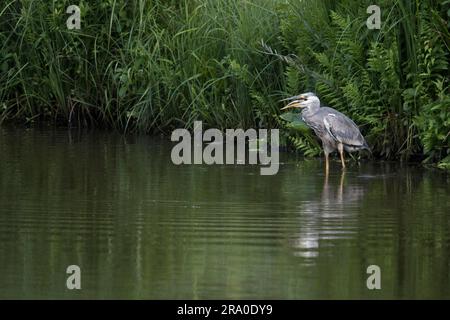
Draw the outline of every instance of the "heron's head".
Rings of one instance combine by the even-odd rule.
[[[316,108],[320,107],[320,101],[318,97],[313,93],[312,92],[308,92],[282,100],[283,101],[289,101],[291,102],[281,109],[282,110],[290,109],[295,108],[305,109]]]

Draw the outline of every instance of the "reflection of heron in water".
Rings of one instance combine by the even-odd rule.
[[[324,183],[320,199],[313,201],[308,201],[302,205],[300,218],[302,223],[299,231],[293,238],[291,244],[296,251],[295,255],[303,257],[314,257],[318,256],[320,244],[321,240],[326,240],[341,239],[351,237],[352,229],[356,218],[349,209],[353,205],[357,204],[362,200],[365,191],[362,185],[358,184],[351,184],[344,187],[345,171],[342,172],[337,186],[330,184],[328,174],[324,178]]]

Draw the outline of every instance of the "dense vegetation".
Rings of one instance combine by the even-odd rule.
[[[105,126],[127,131],[167,132],[176,127],[190,127],[195,120],[202,120],[209,126],[221,128],[240,127],[292,127],[279,117],[280,99],[288,95],[306,91],[316,91],[324,103],[349,115],[359,124],[375,154],[383,158],[408,159],[415,157],[450,166],[449,28],[450,0],[376,0],[382,11],[381,30],[369,30],[366,26],[367,8],[374,1],[326,0],[120,0],[78,1],[81,11],[81,30],[68,30],[66,9],[73,1],[5,0],[0,7],[0,122],[18,121],[30,123],[43,120],[71,126]],[[283,130],[284,138],[306,155],[318,155],[317,142],[308,131],[291,130]]]

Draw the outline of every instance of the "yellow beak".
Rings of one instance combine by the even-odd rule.
[[[292,101],[287,105],[280,110],[284,110],[294,108],[301,108],[303,107],[302,103],[305,98],[301,96],[300,95],[299,99],[294,100]]]

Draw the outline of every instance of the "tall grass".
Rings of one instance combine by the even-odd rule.
[[[65,21],[69,16],[64,12],[70,1],[62,1],[47,5],[34,1],[14,1],[2,15],[3,55],[2,63],[10,72],[2,99],[6,106],[2,113],[2,120],[45,118],[75,125],[105,125],[119,129],[151,131],[189,125],[198,118],[216,127],[239,126],[246,127],[271,124],[277,107],[274,99],[260,102],[255,109],[253,96],[259,92],[267,93],[281,88],[281,79],[275,76],[281,72],[281,65],[260,53],[260,39],[276,40],[278,25],[274,0],[244,1],[132,1],[102,1],[91,4],[85,0],[80,2],[83,20],[81,31],[67,31]],[[22,68],[17,82],[13,84],[14,73]]]
[[[368,15],[365,11],[371,1],[289,0],[144,0],[128,1],[122,0],[78,1],[82,14],[81,30],[66,30],[67,15],[65,10],[73,1],[6,0],[0,7],[0,122],[23,122],[50,121],[57,125],[80,126],[104,126],[123,131],[167,132],[176,127],[190,127],[196,119],[214,127],[263,127],[286,126],[279,118],[279,99],[287,94],[315,90],[324,102],[352,116],[361,126],[376,154],[388,158],[408,158],[425,155],[429,161],[438,161],[449,157],[450,111],[448,73],[449,39],[447,10],[450,1],[411,1],[407,0],[379,1],[382,12],[382,30],[369,30],[364,26]],[[303,153],[313,155],[318,153],[317,143],[308,132],[285,131],[287,139]]]

